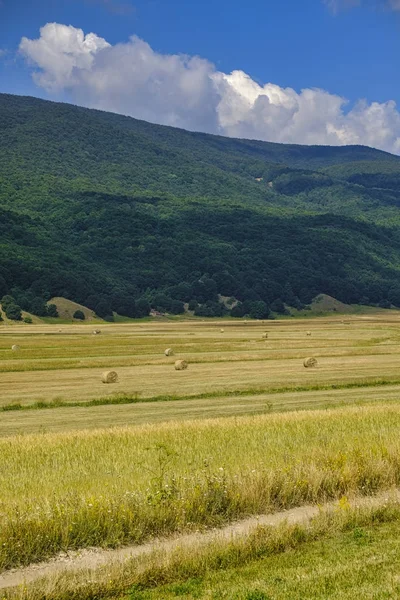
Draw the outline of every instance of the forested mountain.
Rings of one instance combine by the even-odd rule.
[[[300,307],[322,292],[349,303],[400,304],[400,157],[362,146],[334,147],[286,145],[226,138],[155,125],[127,117],[26,97],[0,95],[0,295],[11,294],[24,309],[39,313],[51,296],[64,296],[94,309],[101,317],[116,312],[133,317],[148,313],[149,307],[179,313],[187,301],[201,315],[221,315],[223,310],[217,294],[234,297],[241,302],[232,313],[267,317],[270,308],[283,311],[282,303]]]

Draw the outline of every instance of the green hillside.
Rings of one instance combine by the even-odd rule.
[[[186,301],[201,315],[222,315],[223,307],[218,304],[218,294],[240,299],[235,315],[267,316],[269,309],[283,310],[282,302],[300,307],[322,292],[348,303],[400,304],[400,157],[362,146],[334,147],[286,145],[226,138],[154,125],[128,117],[30,98],[0,94],[0,295],[11,294],[23,309],[38,313],[49,298],[58,295],[86,305],[105,318],[115,311],[128,316],[143,316],[150,308],[180,313]]]

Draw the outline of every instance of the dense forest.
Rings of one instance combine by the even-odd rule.
[[[334,147],[286,145],[226,138],[154,125],[128,117],[25,97],[0,95],[0,296],[11,296],[19,307],[39,315],[47,314],[46,301],[60,295],[90,307],[100,316],[111,320],[113,312],[137,318],[148,314],[150,308],[179,315],[186,304],[200,316],[221,316],[227,309],[219,300],[221,295],[237,299],[231,315],[266,318],[271,312],[284,312],[285,304],[300,308],[320,293],[327,293],[344,302],[400,306],[400,157],[362,146]]]

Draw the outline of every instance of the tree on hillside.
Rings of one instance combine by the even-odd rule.
[[[1,304],[4,310],[6,310],[6,307],[11,304],[15,304],[16,302],[13,296],[9,295],[4,295],[1,300]]]
[[[113,311],[109,301],[106,299],[101,299],[97,304],[94,309],[96,314],[97,315],[102,318],[111,315]]]
[[[120,315],[132,318],[136,317],[136,305],[134,299],[129,296],[122,295],[114,299],[113,306],[114,310]]]
[[[254,319],[265,319],[269,317],[270,311],[268,305],[263,301],[257,301],[251,303],[251,310],[250,308],[249,316]]]
[[[398,307],[400,307],[400,286],[398,283],[397,285],[393,285],[389,290],[388,295],[388,301]]]
[[[58,307],[54,304],[49,304],[47,307],[47,316],[52,317],[57,317],[59,316],[57,308]]]
[[[0,275],[0,296],[4,296],[7,292],[8,290],[6,282],[4,278]]]
[[[9,304],[7,304],[5,310],[6,317],[11,320],[15,320],[18,321],[22,319],[22,313],[21,308],[17,305],[13,303]]]
[[[150,312],[150,305],[148,301],[144,298],[140,298],[136,303],[136,317],[139,318],[148,316]]]
[[[271,310],[280,314],[285,314],[286,310],[285,306],[282,300],[280,299],[276,299],[271,305]]]
[[[45,302],[42,298],[38,297],[35,297],[32,301],[30,305],[30,312],[38,316],[46,316],[47,314],[47,308]]]
[[[231,316],[237,318],[241,318],[245,316],[245,307],[242,305],[244,304],[240,302],[235,306],[231,308],[230,314]]]

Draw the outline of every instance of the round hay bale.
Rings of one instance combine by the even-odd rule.
[[[12,345],[11,350],[14,352],[16,352],[20,350],[20,346],[18,345]]]
[[[268,334],[266,331],[262,336],[263,339],[268,339]]]
[[[164,353],[166,357],[171,356],[175,355],[174,354],[174,352],[172,348],[167,348]]]
[[[318,363],[317,359],[313,357],[309,357],[304,360],[303,364],[305,368],[313,368],[317,367]]]
[[[224,329],[222,327],[220,330],[221,333],[224,333]]]
[[[113,371],[107,371],[102,373],[102,382],[108,384],[114,383],[118,382],[118,376],[117,372]]]
[[[184,370],[188,368],[188,364],[187,361],[183,360],[177,360],[175,363],[175,370]]]
[[[93,331],[93,335],[97,335],[101,333],[101,330],[96,329],[94,330]]]
[[[311,336],[311,332],[309,331],[307,331],[306,335],[309,336]]]

